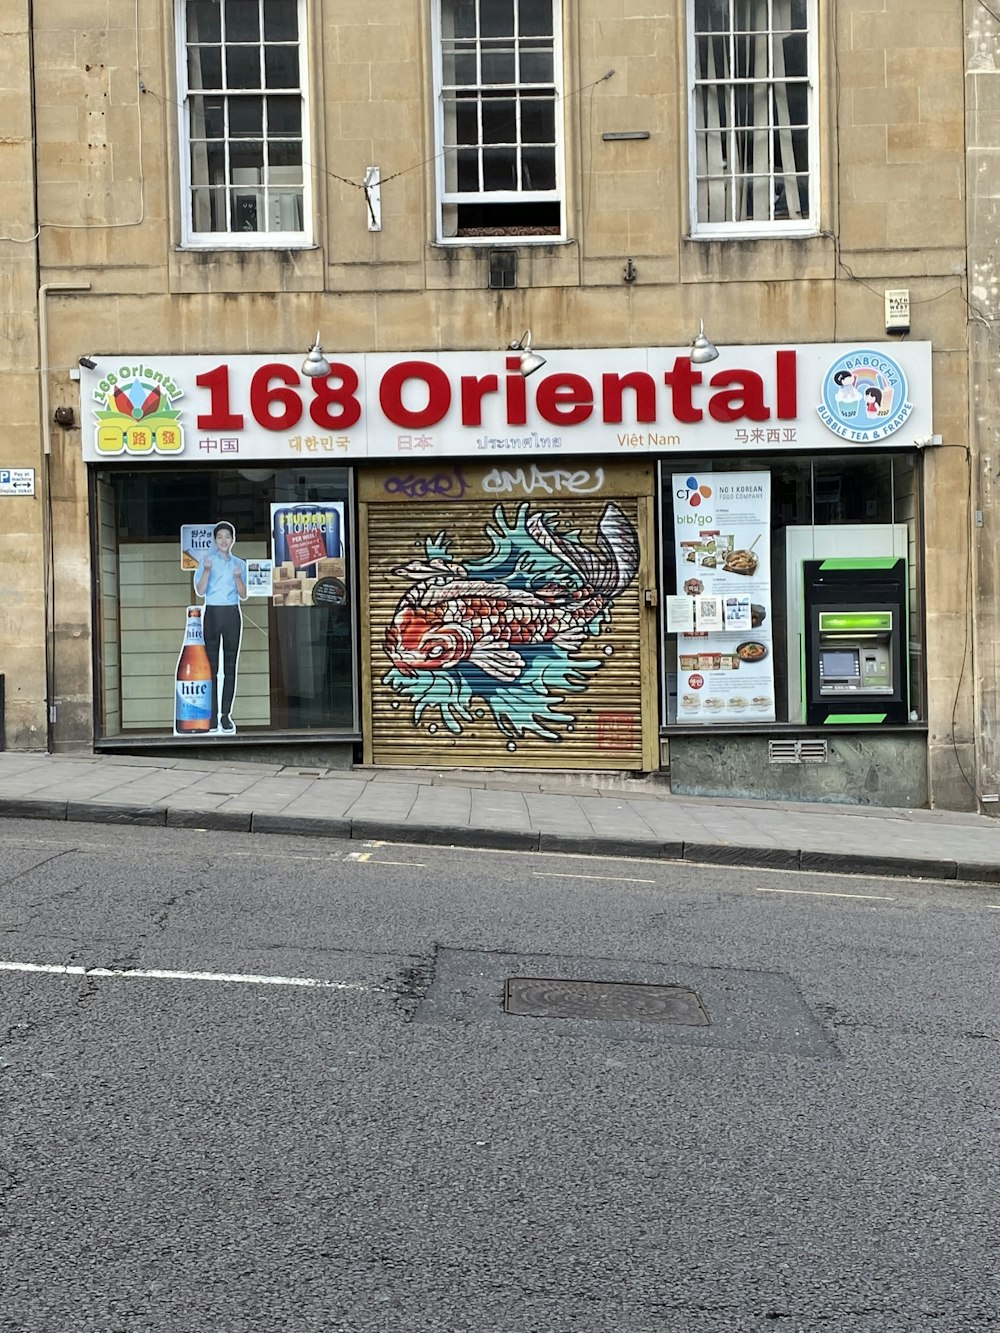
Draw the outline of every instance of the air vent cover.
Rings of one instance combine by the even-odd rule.
[[[776,764],[828,763],[828,741],[821,739],[805,739],[803,740],[770,740],[769,745],[769,763]]]

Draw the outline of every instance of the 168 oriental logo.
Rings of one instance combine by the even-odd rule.
[[[179,411],[172,406],[184,393],[170,376],[149,365],[123,365],[103,377],[95,390],[94,398],[101,406],[96,412],[96,449],[100,454],[112,455],[125,453],[135,455],[153,454],[178,455],[184,450],[184,433]]]

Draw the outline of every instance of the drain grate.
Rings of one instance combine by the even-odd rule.
[[[647,1023],[668,1023],[707,1026],[711,1022],[695,991],[679,986],[547,978],[511,977],[506,980],[504,996],[504,1011],[514,1015],[557,1018],[629,1021]]]

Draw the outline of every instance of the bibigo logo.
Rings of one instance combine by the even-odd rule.
[[[93,396],[99,406],[96,412],[96,451],[105,455],[123,454],[142,455],[150,454],[173,455],[182,453],[184,448],[184,431],[180,421],[181,414],[172,404],[184,394],[170,376],[148,365],[121,365],[117,371],[107,373],[96,386]]]

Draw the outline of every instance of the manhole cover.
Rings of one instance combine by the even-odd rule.
[[[505,983],[504,1010],[511,1015],[680,1024],[708,1026],[710,1020],[695,991],[679,986],[545,978],[511,977]]]

